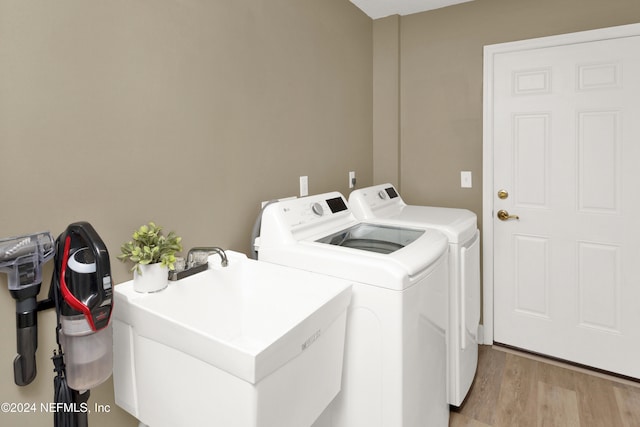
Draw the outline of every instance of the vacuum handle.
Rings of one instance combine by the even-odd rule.
[[[68,226],[66,230],[58,239],[56,270],[55,275],[59,274],[57,279],[59,288],[66,304],[74,310],[84,315],[93,331],[97,331],[106,327],[110,321],[111,311],[112,285],[111,281],[109,255],[105,245],[93,227],[87,222],[76,222]],[[74,295],[67,285],[65,276],[68,265],[68,261],[72,247],[79,248],[77,240],[72,244],[73,236],[83,242],[82,247],[88,247],[95,257],[96,290],[99,296],[86,296]]]
[[[83,221],[68,225],[67,232],[68,234],[74,233],[80,236],[85,243],[92,251],[96,260],[96,273],[99,280],[106,276],[110,276],[110,270],[104,267],[110,265],[109,255],[106,246],[98,234],[90,223]]]

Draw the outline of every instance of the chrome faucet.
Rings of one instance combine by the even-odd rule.
[[[228,267],[228,260],[227,256],[225,252],[222,248],[218,247],[194,247],[189,250],[187,257],[187,268],[190,268],[194,266],[193,253],[196,252],[205,252],[210,255],[212,254],[216,254],[220,255],[221,259],[221,267]]]

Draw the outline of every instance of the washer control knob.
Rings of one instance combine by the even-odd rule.
[[[388,198],[388,194],[384,190],[380,190],[378,193],[379,198],[383,200],[386,200]]]
[[[316,202],[312,205],[312,210],[316,215],[321,216],[324,214],[324,209],[322,205],[320,203]]]

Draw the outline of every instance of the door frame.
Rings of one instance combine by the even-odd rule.
[[[513,52],[606,40],[635,36],[640,36],[640,24],[630,24],[626,25],[552,36],[491,45],[486,45],[484,49],[483,80],[483,217],[482,225],[483,235],[483,294],[483,322],[479,336],[479,342],[489,345],[493,345],[494,331],[494,241],[493,237],[494,229],[494,203],[493,156],[494,152],[493,141],[494,134],[492,126],[494,101],[493,96],[493,88],[494,59],[496,55]]]

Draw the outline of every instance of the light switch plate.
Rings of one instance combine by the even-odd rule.
[[[472,188],[472,175],[471,171],[461,171],[461,176],[460,174],[461,180],[461,188]]]

